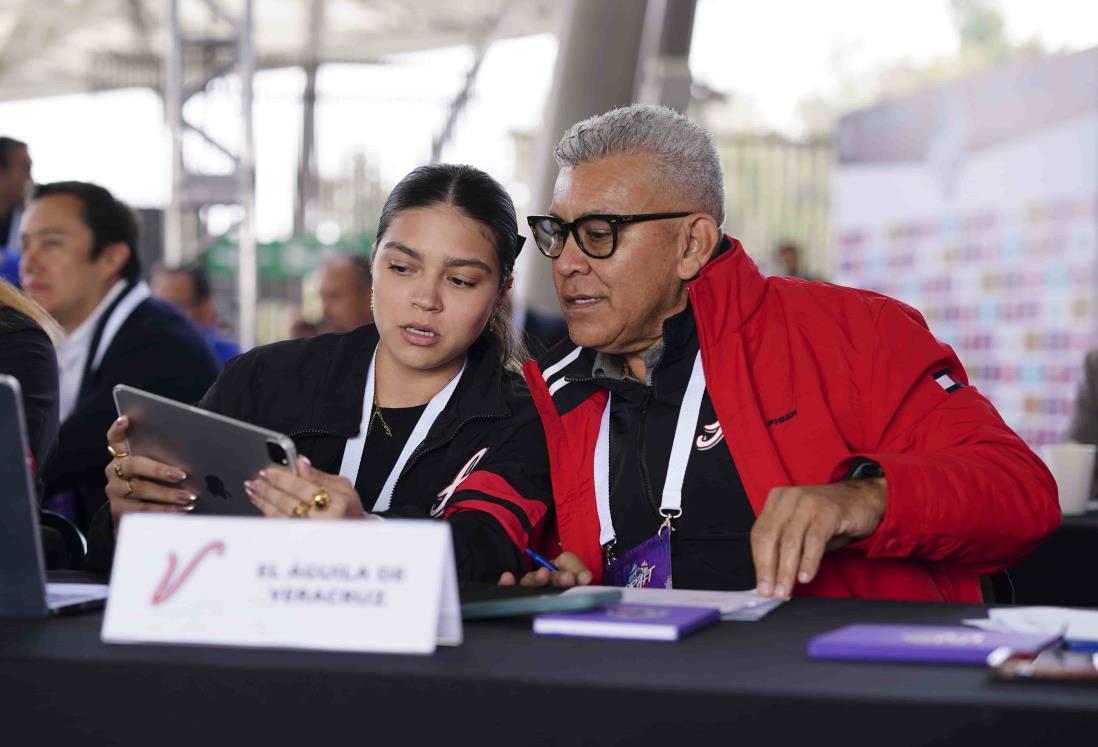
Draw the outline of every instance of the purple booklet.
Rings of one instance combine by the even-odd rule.
[[[533,630],[535,634],[628,639],[658,640],[673,641],[701,628],[717,622],[721,616],[719,610],[710,608],[658,605],[614,604],[599,610],[571,613],[542,614],[535,617]]]
[[[975,628],[959,626],[950,627],[884,624],[855,624],[845,626],[810,639],[807,650],[809,658],[914,662],[983,665],[991,652],[1000,647],[1007,647],[1019,653],[1035,653],[1060,639],[1059,634],[1026,634],[983,631]]]

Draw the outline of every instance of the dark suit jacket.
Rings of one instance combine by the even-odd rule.
[[[210,349],[195,326],[174,308],[150,297],[137,306],[122,325],[108,347],[98,368],[85,373],[76,408],[61,425],[57,448],[45,466],[44,475],[47,497],[69,491],[76,492],[77,525],[85,532],[96,510],[106,501],[104,468],[110,459],[106,449],[105,433],[117,416],[112,391],[116,384],[125,384],[187,403],[197,402],[217,377],[217,367]],[[109,315],[109,310],[102,317],[93,339],[98,340]]]

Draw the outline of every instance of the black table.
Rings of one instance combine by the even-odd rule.
[[[637,642],[536,637],[525,622],[468,624],[465,644],[427,657],[164,646],[109,646],[99,642],[100,615],[35,622],[0,621],[0,713],[6,734],[35,734],[50,744],[110,744],[175,745],[356,743],[370,745],[612,744],[809,744],[1043,744],[1098,735],[1098,687],[992,683],[982,668],[810,661],[804,655],[807,638],[851,621],[955,624],[965,617],[986,615],[985,607],[803,599],[788,603],[759,623],[722,623],[678,643]]]
[[[1098,510],[1079,516],[1064,516],[1060,527],[1028,557],[1008,571],[1015,590],[1016,603],[1030,605],[1061,605],[1098,607]]]

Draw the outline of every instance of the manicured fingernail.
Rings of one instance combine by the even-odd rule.
[[[798,576],[799,583],[806,584],[810,581],[810,574],[806,571],[801,571]]]
[[[254,495],[256,487],[254,481],[245,481],[244,486],[246,493],[250,496]]]
[[[114,424],[120,424],[125,420],[124,416],[119,416],[114,422]]]
[[[306,464],[311,466],[312,465],[311,461],[307,456],[301,455],[300,457]]]
[[[266,479],[268,478],[267,470],[263,469],[258,472],[259,477]]]
[[[758,590],[759,594],[765,596],[769,596],[771,591],[771,584],[767,581],[761,581],[758,585]]]
[[[779,583],[775,588],[774,592],[776,597],[783,598],[787,596],[787,592],[786,588],[784,584]]]
[[[195,508],[195,504],[179,507],[179,511],[187,513],[192,512]]]
[[[169,479],[177,482],[186,479],[187,475],[182,471],[177,469],[171,468],[166,473]]]
[[[178,494],[176,500],[180,503],[184,505],[193,504],[197,497],[192,494],[188,493],[182,493]]]

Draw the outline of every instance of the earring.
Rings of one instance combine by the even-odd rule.
[[[374,292],[375,291],[371,290],[370,305],[370,309],[371,313],[373,313],[375,308],[375,297]]]

